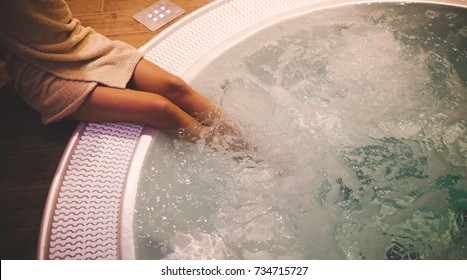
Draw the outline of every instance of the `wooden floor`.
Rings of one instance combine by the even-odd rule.
[[[27,107],[14,91],[12,82],[5,73],[3,62],[0,61],[0,191],[0,259],[35,259],[37,243],[42,214],[49,188],[57,166],[70,137],[76,126],[76,122],[66,120],[45,126],[41,124],[39,115]],[[83,25],[92,27],[98,32],[102,33],[112,39],[123,41],[135,47],[140,47],[162,30],[151,32],[132,18],[135,13],[158,1],[156,0],[67,0],[75,17],[81,20]],[[185,16],[194,10],[212,1],[210,0],[170,0],[186,11]]]

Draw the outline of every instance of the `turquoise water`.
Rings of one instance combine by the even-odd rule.
[[[425,4],[365,4],[318,11],[267,28],[228,50],[209,64],[190,83],[221,106],[241,129],[247,140],[255,146],[253,150],[234,152],[222,146],[208,146],[202,140],[195,144],[182,142],[158,133],[146,161],[138,192],[135,220],[137,258],[203,259],[467,259],[467,9]]]

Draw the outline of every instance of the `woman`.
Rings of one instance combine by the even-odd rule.
[[[139,122],[161,129],[182,132],[186,139],[194,140],[205,136],[209,142],[216,132],[238,134],[235,129],[222,120],[222,113],[212,102],[189,86],[181,79],[167,72],[143,58],[137,50],[123,42],[112,41],[88,27],[83,27],[78,20],[74,19],[66,2],[62,0],[0,0],[0,54],[5,62],[7,71],[13,78],[16,90],[23,98],[27,104],[39,112],[45,124],[67,118],[81,121],[104,122],[120,121]],[[211,126],[219,120],[223,125]],[[239,142],[232,146],[244,146]],[[207,129],[209,125],[215,129]]]

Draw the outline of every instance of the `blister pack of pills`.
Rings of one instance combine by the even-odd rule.
[[[181,15],[186,12],[182,8],[178,6],[167,0],[162,0],[155,3],[143,10],[134,15],[133,18],[135,19],[152,31],[154,31],[162,27]]]

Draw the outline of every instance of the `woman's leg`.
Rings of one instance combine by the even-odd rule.
[[[87,98],[77,111],[68,118],[83,121],[92,121],[96,122],[103,121],[117,121],[140,122],[159,129],[183,131],[180,135],[186,140],[195,140],[202,137],[208,142],[212,142],[216,135],[223,135],[227,134],[234,137],[228,145],[235,149],[241,149],[247,146],[242,139],[238,130],[222,117],[222,112],[211,101],[194,90],[181,79],[169,73],[146,60],[142,59],[137,66],[129,85],[132,89],[118,89],[102,86],[98,86]],[[204,127],[206,126],[214,125],[210,128]]]
[[[166,71],[154,64],[144,59],[142,59],[136,67],[132,78],[130,82],[130,87],[142,91],[155,93],[165,97],[173,103],[181,108],[204,124],[210,125],[221,117],[221,110],[216,106],[207,98],[196,91],[180,78]]]
[[[118,89],[101,86],[97,86],[88,96],[84,102],[77,111],[70,115],[69,118],[81,121],[104,122],[124,121],[133,122],[140,122],[156,128],[174,131],[185,131],[184,135],[192,140],[200,138],[204,126],[195,119],[166,98],[156,94],[128,89]]]
[[[144,59],[142,59],[138,64],[130,81],[129,86],[137,90],[158,94],[166,98],[189,114],[205,126],[212,126],[202,135],[209,143],[217,136],[230,135],[228,144],[231,148],[238,149],[242,149],[248,146],[244,141],[239,130],[225,115],[222,110],[215,105],[207,98],[196,91],[180,78],[166,71],[154,64]]]

